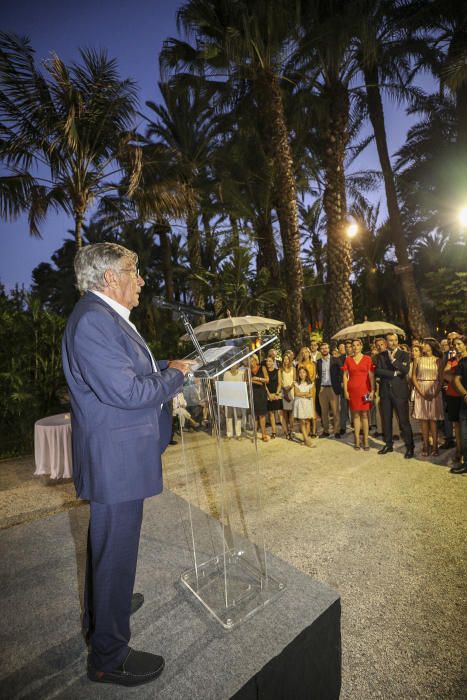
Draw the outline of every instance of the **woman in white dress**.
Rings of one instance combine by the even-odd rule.
[[[305,446],[314,447],[310,434],[310,422],[315,416],[314,412],[313,391],[313,384],[308,371],[304,366],[298,368],[298,377],[294,387],[294,407],[293,412],[294,418],[298,418]]]

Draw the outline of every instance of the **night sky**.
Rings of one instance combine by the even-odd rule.
[[[158,55],[165,37],[177,36],[175,18],[176,10],[183,3],[178,0],[102,0],[81,0],[77,2],[67,2],[63,0],[3,0],[1,15],[1,29],[30,37],[38,59],[43,59],[53,50],[67,63],[78,58],[79,47],[89,47],[107,49],[109,57],[117,57],[121,78],[131,77],[139,83],[142,108],[145,100],[158,100],[157,82],[159,78]],[[18,283],[30,286],[32,269],[41,262],[46,262],[67,236],[67,230],[72,228],[72,221],[63,213],[58,215],[50,214],[41,227],[43,239],[31,238],[25,217],[11,223],[0,221],[0,280],[8,290]],[[404,107],[387,101],[385,107],[390,152],[394,153],[404,141],[409,122],[404,113]],[[352,166],[352,171],[379,167],[375,147],[372,143]],[[433,80],[427,76],[416,82],[427,90],[433,90]],[[375,201],[384,196],[382,191],[373,193],[371,199]],[[385,208],[383,200],[381,209],[384,215]]]

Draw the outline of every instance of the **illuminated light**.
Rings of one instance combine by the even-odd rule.
[[[349,238],[354,238],[357,234],[359,229],[357,223],[353,223],[349,224],[346,229],[346,233]]]
[[[459,223],[460,223],[462,227],[467,227],[467,206],[466,206],[459,210]]]

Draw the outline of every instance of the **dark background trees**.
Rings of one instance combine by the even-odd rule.
[[[102,52],[82,51],[78,62],[67,65],[56,55],[39,66],[28,39],[4,34],[0,38],[0,215],[9,220],[27,210],[32,234],[40,235],[49,210],[63,209],[73,217],[74,229],[52,257],[35,268],[32,287],[27,293],[1,291],[4,314],[25,313],[29,321],[41,309],[45,324],[64,321],[76,299],[71,262],[77,245],[112,239],[137,250],[146,283],[135,321],[159,354],[175,354],[182,327],[150,303],[154,294],[213,309],[217,316],[250,312],[279,317],[288,323],[284,343],[298,347],[307,338],[309,327],[331,334],[352,321],[381,318],[403,325],[410,335],[438,334],[465,324],[466,258],[458,212],[467,202],[467,136],[466,19],[460,3],[387,0],[317,0],[307,3],[278,0],[188,0],[178,10],[180,37],[168,38],[161,53],[161,99],[139,105],[134,80],[119,76],[115,61]],[[389,152],[385,106],[388,94],[414,120],[397,155]],[[358,172],[358,156],[374,138],[381,172]],[[416,81],[429,73],[436,88],[427,95]],[[47,362],[51,350],[45,339],[35,346]],[[351,242],[346,232],[349,222],[358,223],[359,234]],[[14,392],[12,382],[2,385],[4,392]],[[9,363],[0,370],[14,376]]]

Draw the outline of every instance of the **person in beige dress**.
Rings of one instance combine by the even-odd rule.
[[[423,340],[422,349],[422,356],[418,359],[414,359],[412,373],[412,380],[415,390],[413,417],[421,422],[423,446],[422,456],[428,456],[430,452],[429,438],[431,434],[432,441],[431,452],[432,456],[439,456],[438,441],[437,421],[444,418],[441,390],[443,381],[443,368],[442,355],[439,344],[435,339],[428,338]]]

